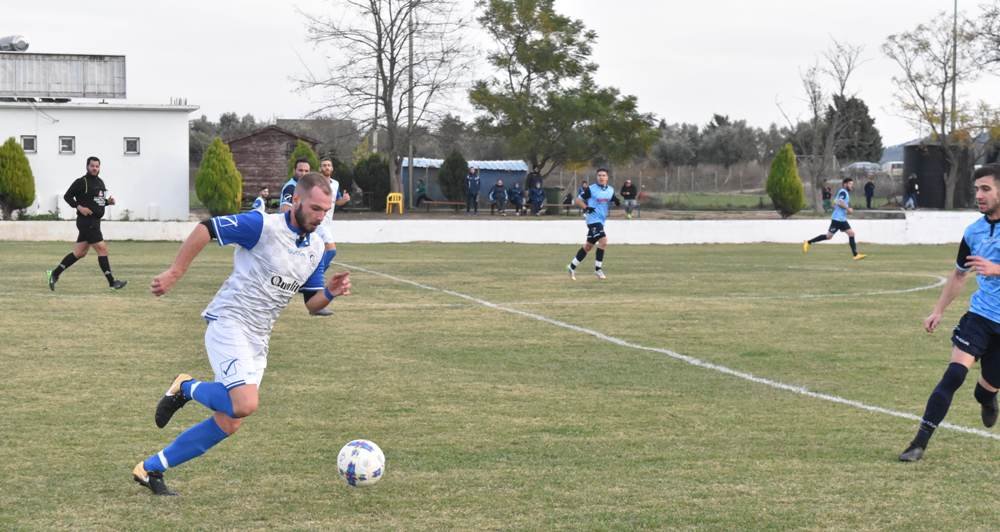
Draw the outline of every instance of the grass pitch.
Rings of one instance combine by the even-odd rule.
[[[920,464],[896,462],[917,423],[796,394],[699,367],[636,346],[666,349],[721,366],[883,408],[918,415],[948,361],[950,329],[967,306],[968,291],[954,303],[937,334],[925,335],[919,327],[940,292],[932,286],[952,268],[956,246],[861,246],[869,259],[852,262],[845,243],[817,245],[805,256],[796,245],[611,246],[605,261],[608,281],[593,278],[591,254],[573,284],[563,271],[576,246],[508,245],[341,245],[337,260],[396,278],[355,270],[353,296],[336,301],[333,318],[310,318],[297,298],[276,323],[258,411],[238,433],[198,459],[168,472],[168,484],[183,496],[155,499],[129,479],[132,466],[209,413],[193,401],[162,431],[151,420],[157,398],[179,370],[210,379],[199,315],[231,268],[231,250],[209,246],[172,294],[157,300],[148,294],[148,281],[171,261],[179,244],[113,242],[112,267],[131,284],[122,293],[109,292],[92,255],[72,267],[51,294],[42,275],[70,249],[68,243],[0,243],[1,380],[0,393],[0,529],[457,529],[886,529],[992,528],[996,514],[988,499],[998,475],[999,440],[941,429]],[[358,436],[376,441],[387,454],[387,475],[371,489],[351,489],[337,478],[335,460],[340,446]],[[981,429],[972,392],[973,372],[957,395],[947,421]],[[576,326],[606,335],[604,339],[566,326]]]

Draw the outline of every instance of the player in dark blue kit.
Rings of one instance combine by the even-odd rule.
[[[939,324],[944,311],[964,287],[968,272],[973,271],[977,274],[978,288],[971,297],[969,309],[955,328],[951,339],[953,346],[949,365],[940,381],[930,395],[916,435],[906,450],[899,456],[899,460],[909,462],[920,460],[934,431],[943,420],[949,408],[954,394],[963,383],[970,368],[978,359],[981,373],[974,391],[974,398],[980,403],[982,423],[989,428],[996,423],[998,415],[997,387],[1000,383],[1000,231],[996,228],[1000,219],[1000,164],[990,164],[977,169],[974,175],[976,199],[979,211],[985,215],[966,228],[958,253],[955,267],[930,315],[923,322],[926,331],[933,332]]]
[[[570,278],[576,280],[576,269],[596,243],[597,249],[595,260],[595,275],[600,279],[607,279],[602,266],[607,243],[607,237],[604,230],[604,223],[607,218],[609,210],[609,203],[621,204],[620,200],[608,184],[609,175],[607,169],[601,168],[597,170],[596,183],[584,188],[575,200],[575,204],[585,211],[588,231],[585,243],[579,250],[567,268]]]

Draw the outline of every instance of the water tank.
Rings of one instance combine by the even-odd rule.
[[[0,37],[0,51],[17,52],[22,52],[28,49],[29,44],[23,35],[12,35],[10,36]]]

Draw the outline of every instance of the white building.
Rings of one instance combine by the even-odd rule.
[[[101,161],[101,176],[117,204],[106,210],[105,219],[187,220],[189,213],[189,136],[188,115],[199,107],[185,105],[148,105],[126,104],[126,65],[124,56],[24,53],[28,43],[19,37],[23,45],[12,51],[0,51],[0,143],[11,137],[20,143],[28,158],[35,178],[36,201],[29,211],[35,213],[58,212],[61,218],[72,219],[76,214],[62,198],[72,181],[85,174],[87,157],[96,155]],[[106,104],[107,99],[120,100]]]
[[[101,160],[101,177],[117,203],[106,210],[105,219],[187,220],[189,214],[188,115],[198,106],[178,105],[144,105],[85,103],[0,102],[0,142],[13,136],[24,149],[35,178],[36,200],[29,212],[58,212],[61,218],[72,219],[76,215],[62,198],[72,181],[86,173],[86,157],[93,155]]]

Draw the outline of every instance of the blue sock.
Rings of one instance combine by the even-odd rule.
[[[176,467],[203,454],[209,449],[220,442],[228,436],[219,426],[213,416],[209,418],[183,432],[170,444],[160,452],[151,456],[144,461],[144,467],[146,471],[164,472],[168,467]]]
[[[324,273],[328,268],[329,264],[337,254],[337,249],[333,249],[329,250],[325,250],[321,262]]]
[[[216,382],[205,382],[194,380],[183,382],[180,388],[184,396],[194,400],[212,410],[223,413],[231,417],[235,417],[232,402],[230,397],[228,391],[222,383]]]

